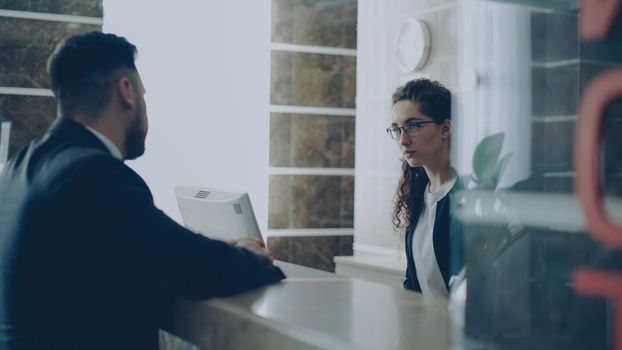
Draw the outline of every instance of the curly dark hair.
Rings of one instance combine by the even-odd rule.
[[[410,100],[416,102],[421,113],[432,118],[436,123],[441,124],[447,119],[451,119],[451,92],[438,81],[431,81],[423,78],[410,81],[396,89],[392,97],[393,105],[402,100]],[[392,221],[395,229],[402,229],[408,227],[414,214],[418,211],[422,203],[423,193],[429,181],[427,174],[422,167],[411,167],[405,159],[402,164],[402,174],[399,181],[395,197],[395,202]]]

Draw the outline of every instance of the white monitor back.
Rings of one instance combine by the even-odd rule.
[[[175,193],[185,227],[193,231],[214,239],[228,240],[244,238],[251,238],[263,241],[262,237],[251,203],[248,193],[231,191],[219,189],[190,186],[175,186]]]

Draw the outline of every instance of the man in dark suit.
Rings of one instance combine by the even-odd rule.
[[[0,349],[158,349],[158,327],[175,300],[181,297],[195,299],[230,295],[278,281],[285,277],[257,242],[242,241],[238,246],[197,235],[180,226],[155,207],[151,193],[141,177],[122,162],[142,155],[148,127],[143,85],[134,63],[136,47],[123,38],[110,34],[93,32],[68,38],[58,46],[48,62],[48,69],[58,105],[58,117],[45,136],[18,152],[6,166],[0,177]]]

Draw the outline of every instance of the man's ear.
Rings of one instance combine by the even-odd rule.
[[[130,78],[126,76],[122,76],[117,80],[116,89],[119,100],[121,105],[129,109],[133,109],[135,107],[136,101],[135,91]]]
[[[451,137],[452,129],[452,121],[449,119],[445,119],[441,125],[441,137],[444,138],[449,138],[450,135]]]

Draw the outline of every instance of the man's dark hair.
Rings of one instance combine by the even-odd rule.
[[[451,92],[438,81],[431,81],[424,78],[410,81],[397,89],[393,95],[392,99],[394,104],[402,100],[411,100],[417,103],[421,113],[432,118],[436,122],[440,124],[446,119],[451,119]]]
[[[48,72],[50,77],[52,89],[60,107],[60,112],[65,116],[69,117],[77,113],[84,113],[94,116],[100,114],[110,102],[114,85],[121,74],[127,74],[127,70],[136,71],[135,63],[136,47],[124,38],[115,35],[98,32],[90,32],[66,38],[58,44],[48,61]]]

